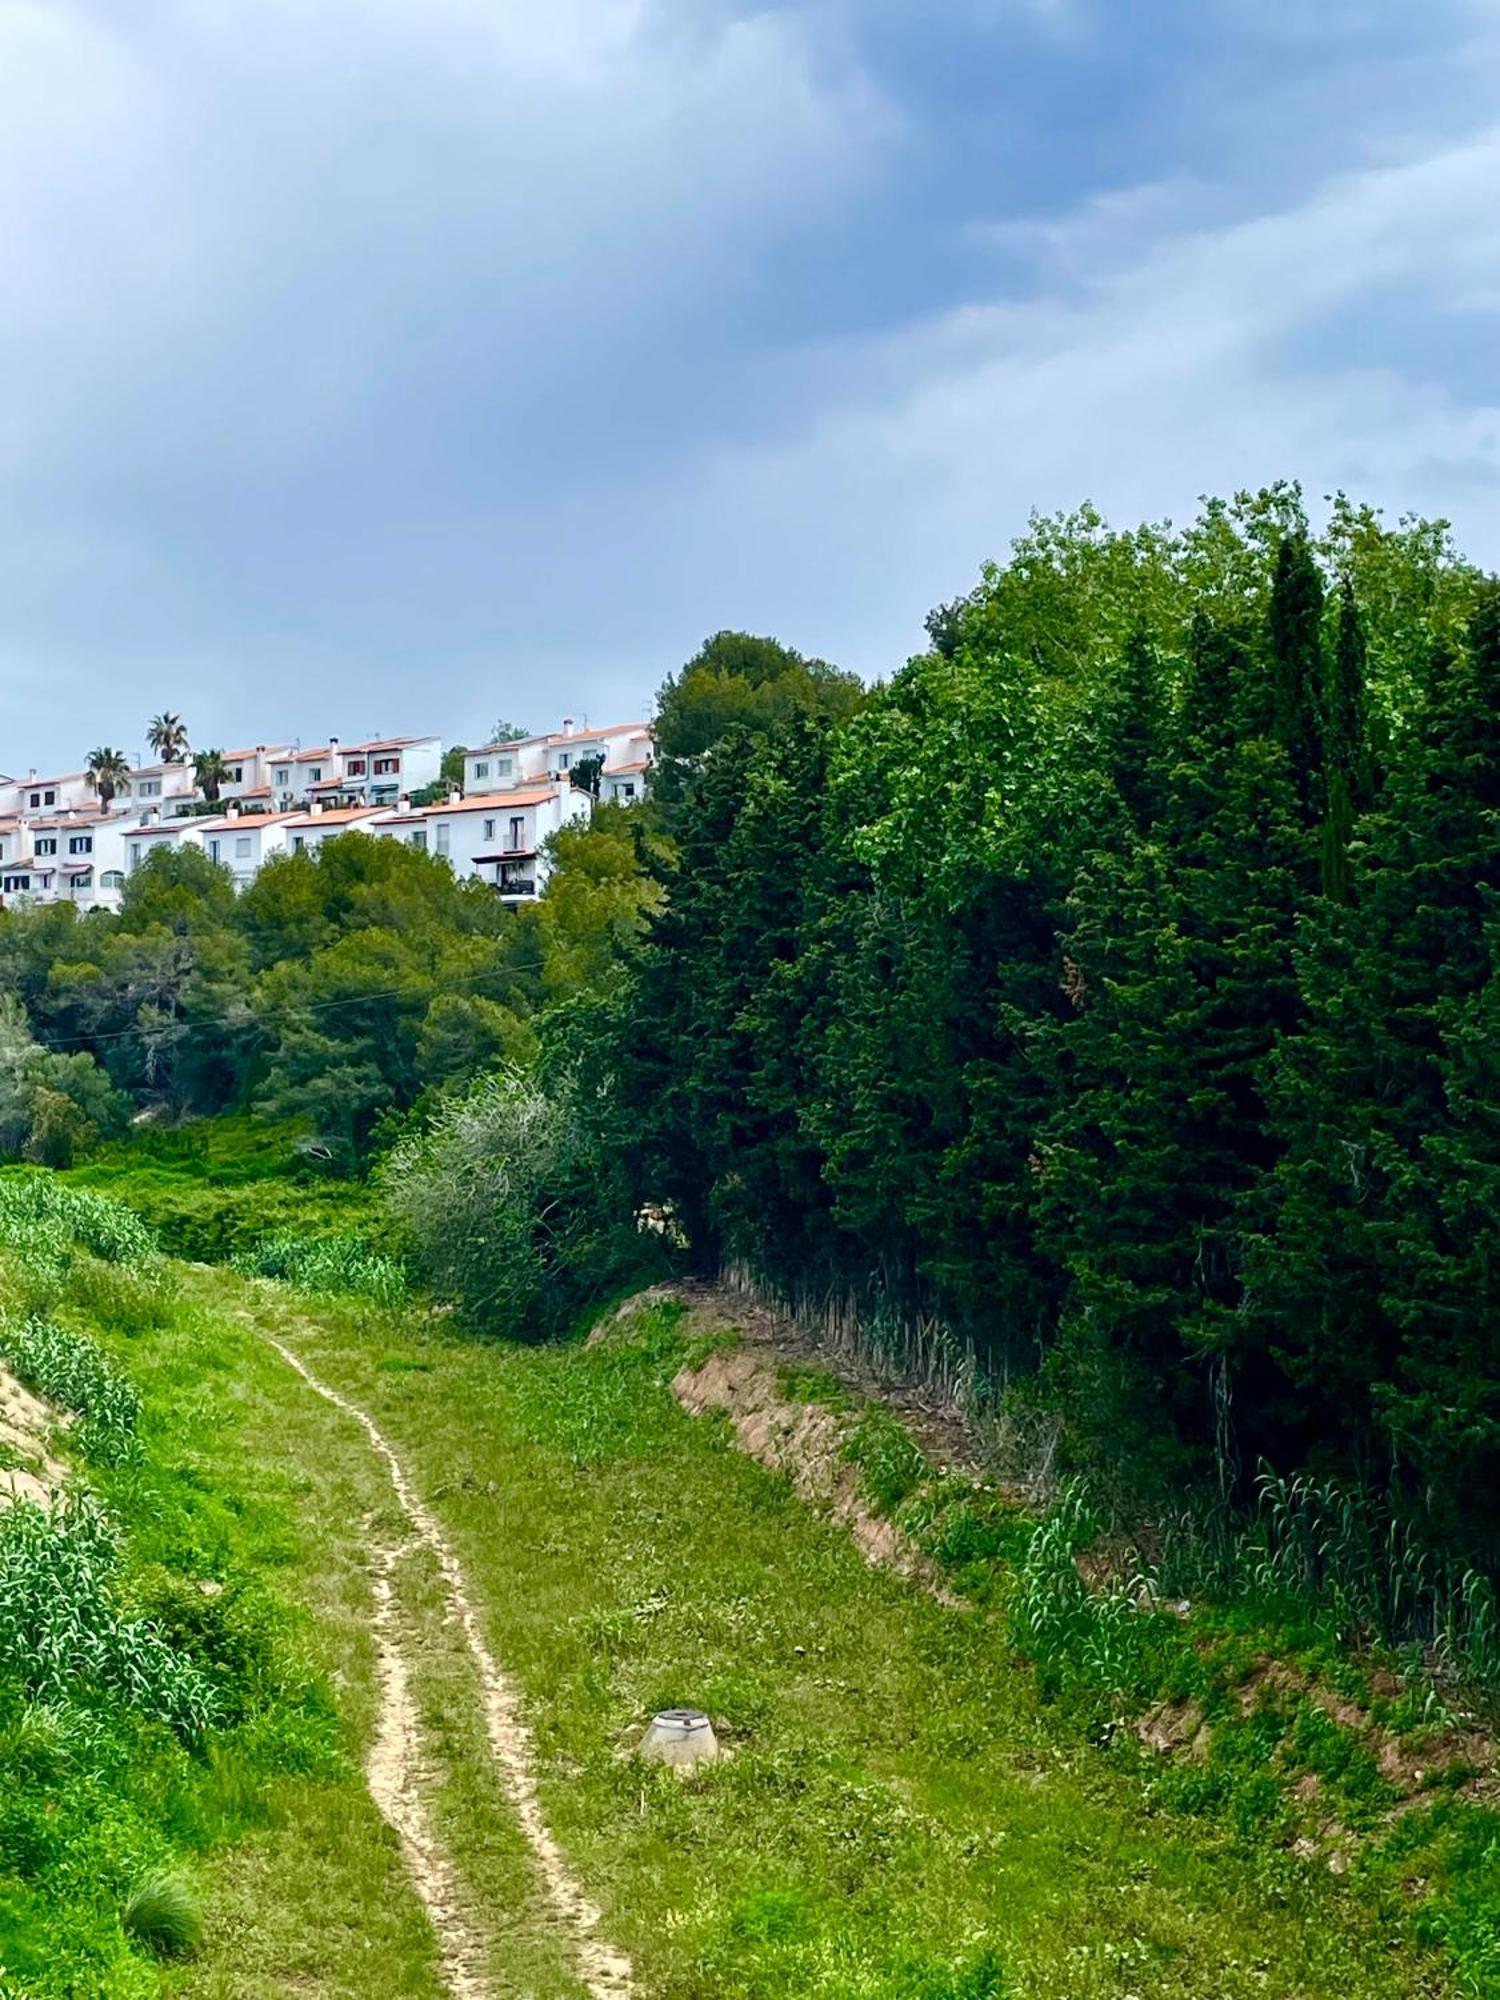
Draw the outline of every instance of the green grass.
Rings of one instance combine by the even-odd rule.
[[[319,1304],[292,1334],[318,1371],[368,1408],[396,1442],[453,1536],[485,1607],[490,1637],[533,1705],[546,1811],[615,1934],[634,1956],[643,1993],[670,2000],[899,2000],[1006,1993],[1041,2000],[1292,1994],[1348,2000],[1453,1990],[1383,1880],[1358,1893],[1222,1813],[1191,1814],[1152,1797],[1141,1762],[1088,1748],[1067,1706],[1047,1708],[997,1614],[942,1605],[863,1563],[845,1535],[731,1446],[726,1426],[680,1413],[667,1386],[684,1353],[668,1308],[596,1348],[511,1349],[468,1344],[440,1325]],[[626,1753],[653,1710],[684,1702],[708,1707],[731,1755],[689,1781],[633,1763]],[[984,1496],[949,1494],[937,1514],[971,1564],[1014,1543],[1015,1519]],[[908,1487],[891,1440],[865,1434],[886,1491]]]
[[[155,1263],[134,1216],[61,1184],[43,1196],[23,1192],[23,1229],[6,1185],[0,1192],[0,1302],[15,1314],[43,1296],[55,1322],[21,1324],[15,1360],[39,1386],[85,1413],[61,1443],[74,1450],[107,1408],[128,1417],[132,1451],[94,1450],[84,1461],[89,1487],[52,1511],[20,1504],[0,1514],[0,1958],[11,1991],[32,2000],[141,2000],[167,1993],[268,2000],[294,1990],[329,1996],[387,1992],[439,2000],[430,1932],[358,1769],[372,1706],[368,1582],[353,1546],[356,1526],[384,1489],[361,1453],[342,1452],[269,1351],[242,1327],[176,1295],[157,1269],[130,1269],[132,1251]]]

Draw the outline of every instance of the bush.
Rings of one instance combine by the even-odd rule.
[[[122,1913],[123,1929],[139,1944],[163,1958],[185,1957],[197,1952],[202,1940],[202,1921],[196,1902],[186,1884],[176,1876],[160,1874],[148,1878],[132,1893]]]
[[[378,1177],[389,1211],[411,1245],[423,1277],[477,1329],[533,1339],[567,1329],[587,1302],[645,1267],[655,1246],[623,1224],[610,1195],[612,1182],[597,1156],[597,1142],[565,1084],[550,1095],[516,1074],[502,1073],[481,1079],[466,1095],[440,1103],[429,1128],[395,1147]]]

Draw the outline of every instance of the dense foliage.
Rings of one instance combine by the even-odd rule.
[[[1380,520],[1341,501],[1315,537],[1292,490],[1207,508],[1190,528],[1114,532],[1092,514],[1040,523],[966,600],[933,617],[934,645],[841,727],[805,718],[768,732],[730,731],[696,761],[673,806],[676,859],[653,864],[664,902],[594,1049],[636,1203],[667,1206],[706,1266],[733,1259],[798,1297],[851,1296],[872,1323],[945,1328],[997,1377],[1036,1372],[1068,1420],[1073,1450],[1162,1493],[1186,1476],[1247,1498],[1261,1465],[1351,1477],[1467,1557],[1492,1565],[1500,1532],[1500,1081],[1495,1077],[1500,807],[1500,589],[1456,558],[1440,525]]]

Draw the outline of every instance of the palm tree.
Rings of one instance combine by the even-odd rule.
[[[223,784],[230,779],[231,773],[222,753],[219,749],[205,749],[195,753],[193,759],[196,782],[206,801],[213,803],[218,801]]]
[[[147,742],[164,764],[180,761],[187,751],[189,742],[188,733],[180,715],[164,711],[151,719],[147,733]]]
[[[107,810],[114,797],[129,780],[132,768],[124,754],[113,748],[99,747],[90,752],[86,761],[86,775],[90,788],[97,794],[102,806]]]

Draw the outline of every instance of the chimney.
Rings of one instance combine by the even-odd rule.
[[[335,758],[339,755],[340,740],[337,736],[329,736],[329,753],[331,758]]]
[[[574,727],[574,718],[570,716],[564,716],[562,724],[562,734],[564,738],[569,738],[572,736]]]
[[[232,802],[227,805],[225,816],[227,820],[234,821],[238,820],[240,816],[240,809],[238,803]]]
[[[309,814],[316,816],[320,814],[323,810],[323,801],[319,798],[313,798],[308,807]]]
[[[455,787],[450,789],[447,799],[447,804],[451,807],[458,806],[462,801],[462,792]]]
[[[28,782],[34,782],[37,776],[37,767],[30,767],[28,771]]]
[[[410,811],[411,804],[410,795],[406,793],[399,793],[396,803],[396,809],[398,813],[405,814]]]

